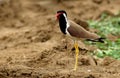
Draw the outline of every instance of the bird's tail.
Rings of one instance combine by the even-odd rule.
[[[102,38],[92,39],[86,39],[87,41],[98,42],[104,43],[104,40],[105,38],[100,37]]]

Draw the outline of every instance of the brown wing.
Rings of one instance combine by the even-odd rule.
[[[84,29],[89,30],[88,26],[89,28],[89,24],[85,21],[80,19],[75,18],[74,20],[76,23],[77,24],[83,27]]]
[[[68,21],[70,22],[70,27],[68,29],[69,34],[74,37],[80,38],[91,39],[96,39],[100,37],[96,34],[94,33],[92,33],[90,32],[84,29],[84,28],[72,21]]]

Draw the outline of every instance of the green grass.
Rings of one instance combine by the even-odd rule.
[[[120,17],[110,17],[104,14],[103,14],[101,18],[102,20],[101,21],[97,21],[89,20],[88,22],[90,26],[90,28],[93,28],[98,30],[100,31],[96,34],[98,34],[103,37],[107,37],[107,35],[111,34],[115,36],[120,36]],[[94,52],[96,52],[96,56],[102,58],[106,56],[108,56],[112,57],[116,59],[120,59],[120,38],[119,38],[115,41],[110,41],[109,39],[105,39],[105,43],[97,43],[93,45],[96,45],[99,49]],[[92,42],[87,42],[87,44],[92,44]]]

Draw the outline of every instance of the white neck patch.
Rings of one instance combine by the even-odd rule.
[[[69,34],[68,30],[67,32],[67,27],[68,29],[70,25],[66,15],[67,14],[63,13],[64,16],[66,21],[66,27],[67,25],[66,29],[66,33]]]
[[[69,22],[67,18],[65,13],[63,13],[64,16],[67,23],[67,29],[70,25],[69,24]]]

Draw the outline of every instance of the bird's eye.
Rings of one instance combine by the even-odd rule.
[[[57,13],[56,16],[57,19],[59,19],[60,15],[64,13]]]

